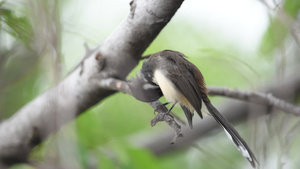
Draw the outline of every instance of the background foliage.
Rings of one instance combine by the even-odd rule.
[[[14,2],[8,1],[1,1],[0,6],[0,120],[4,120],[9,117],[28,102],[54,85],[79,61],[84,52],[83,42],[87,42],[91,46],[98,45],[110,34],[126,15],[129,10],[128,2],[114,1],[99,1],[96,6],[94,1],[52,1],[47,2],[40,0],[19,0]],[[158,124],[155,128],[150,128],[150,120],[154,117],[152,108],[147,104],[136,101],[133,97],[118,92],[92,108],[51,136],[41,145],[35,148],[31,155],[31,160],[40,162],[47,165],[60,166],[68,168],[139,169],[154,168],[158,169],[169,168],[177,169],[208,168],[251,168],[220,129],[207,134],[207,137],[196,141],[185,149],[179,150],[159,156],[153,155],[151,151],[135,145],[136,142],[152,139],[153,135],[168,127],[166,124]],[[144,54],[154,53],[164,49],[171,49],[180,51],[186,54],[194,64],[198,66],[204,75],[208,85],[224,86],[255,91],[268,84],[274,79],[279,82],[285,79],[285,75],[291,67],[299,65],[299,49],[292,33],[290,18],[294,22],[299,18],[300,1],[294,0],[287,0],[278,2],[275,7],[267,5],[262,1],[248,2],[254,0],[246,0],[241,3],[255,3],[262,8],[261,17],[267,18],[261,32],[257,34],[259,42],[252,42],[253,47],[239,45],[234,34],[229,34],[226,39],[220,30],[226,29],[226,25],[221,20],[217,20],[217,28],[201,19],[201,11],[189,18],[180,9],[173,19],[159,35]],[[300,165],[297,159],[300,139],[299,130],[299,120],[276,111],[271,117],[264,116],[236,126],[238,130],[253,148],[260,160],[262,168],[296,168]],[[262,131],[253,130],[250,124],[257,124],[268,133],[269,138],[265,138]],[[212,98],[215,105],[222,103],[225,98]],[[140,68],[141,64],[132,71],[128,78],[135,76]],[[11,168],[33,168],[29,165],[15,165]],[[236,12],[232,16],[233,20],[247,18],[239,18],[240,13]],[[282,13],[289,17],[282,19],[281,14],[274,9],[283,9]],[[183,117],[180,108],[174,108],[175,113]],[[188,2],[184,2],[182,8],[192,8]],[[264,142],[260,143],[254,136],[262,136]],[[228,0],[229,5],[224,8],[239,2]],[[239,29],[238,25],[231,25],[232,29]],[[214,15],[218,17],[218,11],[213,11]],[[288,123],[283,123],[283,119],[288,119]],[[223,2],[214,1],[215,5]],[[199,3],[208,4],[204,0]],[[143,140],[135,140],[143,136]],[[250,25],[255,27],[260,25]]]

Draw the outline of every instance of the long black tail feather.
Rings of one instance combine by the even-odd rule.
[[[257,167],[256,166],[256,162],[258,164],[257,160],[253,153],[250,149],[247,144],[242,138],[239,134],[227,120],[221,115],[217,109],[213,106],[208,98],[204,98],[203,101],[205,104],[209,112],[214,118],[218,123],[224,130],[226,134],[229,138],[234,144],[244,157],[249,161],[253,168]]]

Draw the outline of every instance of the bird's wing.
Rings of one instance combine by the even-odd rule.
[[[196,81],[189,69],[185,68],[186,67],[180,68],[180,66],[185,66],[185,64],[176,64],[176,62],[173,63],[171,70],[169,70],[169,76],[171,80],[181,93],[188,101],[193,107],[197,112],[201,118],[203,118],[201,110],[202,104],[202,98],[200,90]]]

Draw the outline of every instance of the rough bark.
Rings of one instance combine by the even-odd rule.
[[[120,79],[125,79],[127,75],[137,64],[141,55],[162,29],[170,20],[182,3],[182,0],[157,0],[153,1],[141,0],[130,1],[131,10],[129,14],[119,26],[101,45],[94,49],[87,52],[84,58],[72,72],[59,84],[38,97],[26,105],[14,115],[0,124],[0,167],[7,166],[17,163],[26,162],[28,156],[32,149],[47,137],[48,135],[57,130],[64,124],[75,118],[86,110],[102,100],[114,91],[99,87],[97,80],[105,78],[112,77]]]

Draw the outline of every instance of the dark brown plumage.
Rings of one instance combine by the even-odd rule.
[[[206,88],[203,76],[199,69],[193,64],[187,60],[185,55],[179,52],[170,50],[165,50],[150,56],[148,60],[144,61],[141,71],[141,75],[135,80],[128,82],[131,90],[139,89],[133,94],[138,100],[149,102],[160,98],[163,94],[168,101],[168,102],[173,104],[170,110],[172,109],[175,104],[179,104],[184,112],[191,128],[192,128],[192,123],[193,113],[195,110],[202,119],[203,117],[202,112],[203,102],[210,114],[224,130],[233,143],[242,154],[251,164],[255,168],[257,161],[254,155],[246,143],[232,126],[219,112],[211,103],[207,95],[208,92]]]

